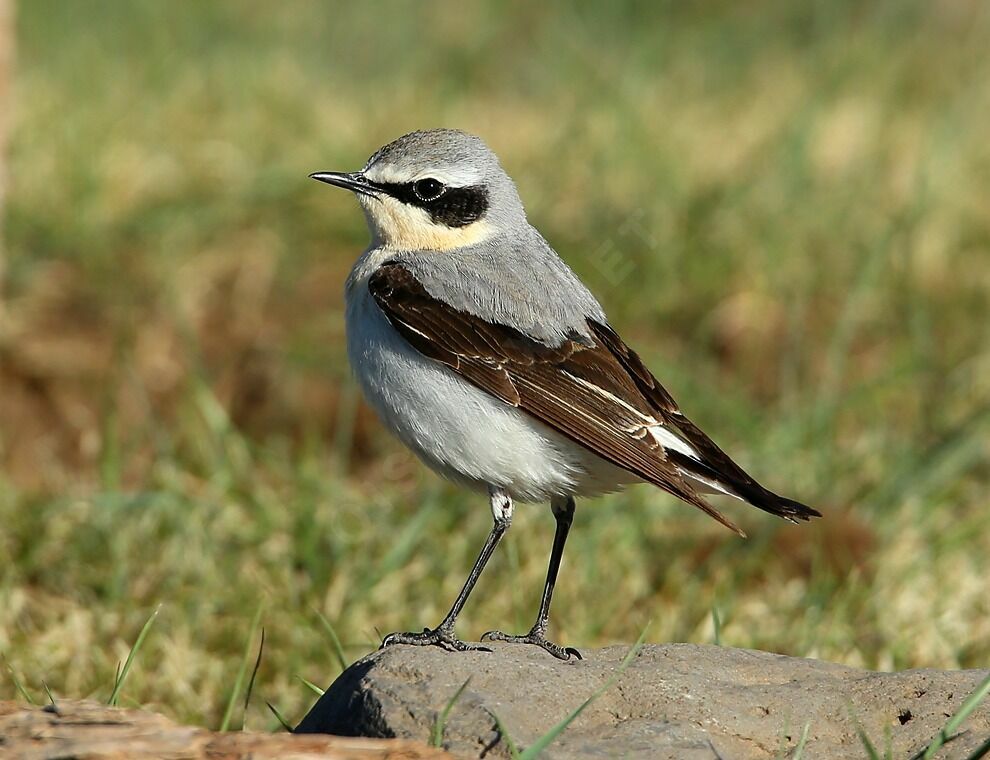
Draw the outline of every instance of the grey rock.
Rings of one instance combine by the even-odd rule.
[[[695,760],[791,757],[808,725],[803,758],[860,759],[867,756],[857,730],[857,720],[882,755],[889,741],[893,758],[908,758],[924,748],[989,671],[920,670],[881,674],[820,661],[740,649],[684,644],[644,646],[614,684],[590,705],[544,753],[549,758],[643,758]],[[529,746],[614,676],[630,647],[621,646],[582,651],[583,661],[560,662],[534,647],[496,643],[493,652],[450,653],[433,647],[394,646],[366,657],[341,675],[302,721],[296,731],[372,737],[402,737],[428,741],[439,714],[464,681],[471,679],[451,711],[443,735],[443,746],[457,757],[509,757],[508,747],[496,724],[495,715],[518,748]],[[990,736],[990,704],[984,702],[962,726],[958,736],[939,752],[938,758],[964,758]]]

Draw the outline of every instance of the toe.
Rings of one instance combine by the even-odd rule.
[[[509,641],[512,637],[499,630],[492,630],[484,633],[480,638],[481,641]]]
[[[452,647],[458,651],[470,651],[493,652],[490,648],[477,644],[468,643],[461,640],[454,639],[448,642]]]

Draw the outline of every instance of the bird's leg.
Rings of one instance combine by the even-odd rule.
[[[552,596],[567,536],[573,520],[575,505],[572,497],[552,499],[551,506],[556,522],[556,530],[543,593],[536,621],[529,633],[522,635],[509,635],[499,631],[490,631],[481,636],[482,640],[535,644],[559,659],[566,660],[572,657],[581,659],[580,653],[572,647],[563,647],[547,640],[545,636],[548,624],[549,612]]]
[[[513,510],[512,500],[501,488],[489,488],[490,501],[494,525],[465,583],[449,611],[440,624],[434,629],[425,629],[421,632],[398,632],[387,635],[383,640],[380,649],[394,644],[435,645],[449,650],[462,651],[476,650],[490,651],[487,647],[462,641],[454,635],[454,625],[457,618],[496,547],[511,525]]]

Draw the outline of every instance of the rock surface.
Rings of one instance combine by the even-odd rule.
[[[790,757],[808,726],[803,758],[864,758],[866,754],[857,732],[857,720],[882,754],[889,740],[894,758],[909,758],[927,745],[989,672],[918,670],[895,673],[877,673],[814,660],[714,646],[671,644],[645,646],[613,685],[548,748],[545,757],[574,758],[613,757],[697,760]],[[427,740],[441,711],[465,680],[471,680],[449,714],[444,733],[444,747],[459,757],[508,757],[508,748],[495,723],[496,714],[513,742],[520,748],[530,745],[614,676],[629,647],[582,651],[583,661],[558,662],[535,647],[495,644],[492,652],[448,653],[437,648],[397,646],[369,655],[342,674],[299,725],[297,731]],[[939,752],[938,758],[964,758],[990,736],[990,699],[965,721],[957,737]]]
[[[0,757],[22,760],[53,760],[57,758],[86,758],[90,760],[118,760],[143,758],[197,760],[273,759],[316,760],[438,760],[450,757],[447,753],[410,740],[349,739],[325,736],[298,736],[286,733],[273,734],[250,732],[219,733],[177,724],[160,715],[145,711],[114,708],[92,701],[59,700],[56,706],[31,706],[13,702],[0,702]]]

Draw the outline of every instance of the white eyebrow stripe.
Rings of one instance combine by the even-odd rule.
[[[414,173],[386,165],[375,164],[366,168],[363,173],[369,180],[376,182],[404,184],[426,178],[434,178],[446,185],[456,187],[465,187],[481,183],[482,175],[475,169],[471,167],[449,167],[442,169],[424,169]]]

